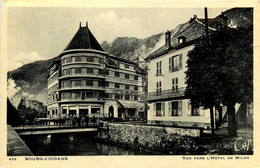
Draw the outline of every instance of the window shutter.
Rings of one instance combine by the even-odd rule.
[[[165,116],[165,102],[162,102],[161,105],[162,116]]]
[[[160,60],[159,65],[159,73],[161,76],[162,72],[162,62]]]
[[[172,101],[168,102],[168,115],[171,116],[171,112],[172,114],[171,109],[171,102]]]
[[[190,116],[192,112],[191,111],[191,106],[190,101],[187,101],[187,108],[188,110],[187,115]]]
[[[182,101],[178,101],[178,116],[181,116],[182,114]]]
[[[182,69],[182,54],[180,54],[179,57],[179,69]]]
[[[169,60],[169,72],[172,72],[172,57],[170,57]]]
[[[156,64],[156,75],[158,75],[158,61]]]
[[[154,116],[156,116],[156,103],[153,103],[153,106]]]

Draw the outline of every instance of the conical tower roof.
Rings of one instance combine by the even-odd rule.
[[[80,26],[78,30],[70,42],[64,50],[64,51],[68,50],[77,49],[91,49],[103,51],[102,47],[100,45],[94,36],[88,28],[87,24],[86,27],[81,27],[81,23]]]

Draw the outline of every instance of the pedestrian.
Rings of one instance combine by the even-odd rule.
[[[79,126],[80,128],[81,119],[80,115],[79,117],[77,117],[78,128]]]
[[[85,119],[83,115],[81,115],[81,125],[83,128],[84,121]]]
[[[88,126],[89,118],[89,116],[87,114],[85,117],[86,126]]]

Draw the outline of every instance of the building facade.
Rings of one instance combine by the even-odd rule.
[[[201,107],[194,107],[190,104],[190,100],[184,94],[186,88],[185,79],[185,71],[187,70],[186,65],[188,52],[194,48],[194,41],[203,36],[204,30],[205,30],[204,25],[195,15],[188,23],[185,29],[179,33],[172,35],[168,30],[165,34],[165,45],[160,48],[145,58],[148,63],[148,92],[147,96],[148,108],[148,123],[156,124],[179,126],[210,128],[210,114],[209,109],[206,110]],[[214,28],[209,28],[210,31],[214,31]]]
[[[131,61],[116,57],[105,52],[103,50],[87,26],[82,28],[81,26],[71,41],[59,56],[60,59],[51,65],[48,81],[48,95],[47,118],[54,121],[60,121],[69,119],[74,116],[86,116],[100,118],[122,118],[143,116],[144,110],[144,102],[141,102],[139,95],[143,93],[143,84],[142,80],[144,74],[137,64]]]
[[[187,71],[187,67],[188,52],[194,48],[195,41],[206,35],[205,34],[205,20],[198,18],[195,14],[185,26],[185,28],[176,33],[175,31],[173,35],[168,30],[165,34],[165,45],[146,57],[146,59],[148,66],[148,92],[147,96],[148,108],[148,114],[147,119],[149,124],[157,124],[177,126],[198,127],[210,129],[210,113],[209,109],[203,109],[203,107],[195,107],[190,104],[189,98],[185,96],[185,92],[186,86],[185,81],[185,71]],[[237,103],[235,107],[237,123],[252,123],[252,103],[248,104],[244,103],[240,104]],[[213,19],[209,19],[209,27],[208,29],[209,33],[213,33],[218,29],[227,26],[232,23],[232,19],[227,18],[224,13]],[[214,109],[214,127],[216,128],[223,122],[227,122],[227,108],[223,105]],[[241,27],[250,27],[250,24],[244,25],[242,23]],[[237,9],[230,9],[236,12]]]

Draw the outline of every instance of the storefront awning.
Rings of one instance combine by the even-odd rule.
[[[120,104],[125,108],[144,108],[144,103],[142,103],[134,101],[119,100],[118,99],[119,104]]]

